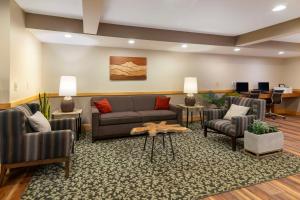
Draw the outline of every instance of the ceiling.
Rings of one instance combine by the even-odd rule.
[[[286,36],[276,39],[276,41],[288,42],[295,43],[299,43],[300,45],[300,33],[296,33],[298,34],[294,34],[287,36]]]
[[[155,28],[203,33],[219,34],[229,36],[239,35],[265,27],[300,17],[300,5],[299,0],[103,0],[102,4],[103,8],[103,12],[101,18],[101,22]],[[27,12],[64,17],[82,19],[82,0],[15,0]],[[272,8],[279,4],[284,4],[289,8],[281,12],[272,12]]]
[[[239,52],[235,52],[233,47],[218,46],[195,44],[188,44],[188,48],[181,48],[182,43],[166,42],[159,41],[141,40],[135,40],[135,44],[128,44],[128,39],[122,38],[109,37],[99,36],[84,34],[78,34],[72,33],[72,38],[67,38],[63,36],[67,33],[52,31],[41,30],[33,29],[29,30],[41,41],[47,43],[72,44],[71,45],[97,46],[112,47],[126,48],[139,49],[143,49],[158,50],[179,52],[200,53],[216,54],[239,55],[249,56],[272,57],[284,58],[291,57],[300,56],[300,52],[290,51],[285,51],[285,55],[278,55],[278,49],[260,49],[248,47],[243,47]]]

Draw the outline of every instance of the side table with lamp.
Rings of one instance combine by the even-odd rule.
[[[54,119],[69,118],[75,118],[76,120],[76,129],[77,129],[76,133],[76,137],[77,141],[79,138],[79,134],[81,134],[81,121],[82,109],[75,109],[75,104],[72,98],[72,96],[76,96],[77,94],[77,88],[76,77],[74,76],[61,76],[60,80],[59,95],[60,96],[64,96],[60,106],[61,110],[57,110],[52,113],[52,118]]]
[[[193,110],[197,109],[199,112],[201,120],[201,124],[203,128],[203,106],[199,105],[196,104],[196,100],[194,94],[196,94],[198,93],[198,89],[197,78],[195,77],[185,77],[184,80],[184,93],[188,94],[187,95],[185,98],[185,104],[178,104],[177,106],[181,108],[186,110],[186,116],[187,114],[186,121],[186,127],[190,126],[189,125],[189,115],[191,110],[191,120],[193,116]]]

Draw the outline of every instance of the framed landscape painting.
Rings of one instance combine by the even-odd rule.
[[[114,56],[110,56],[110,80],[146,80],[147,78],[147,59],[144,57],[128,57]]]

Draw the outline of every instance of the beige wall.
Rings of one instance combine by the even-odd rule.
[[[41,91],[41,43],[33,36],[31,32],[25,29],[25,20],[23,11],[20,8],[13,0],[11,0],[10,7],[10,17],[11,21],[10,28],[10,101],[13,101],[27,97],[35,95]]]
[[[160,51],[112,48],[50,44],[43,44],[42,50],[43,82],[43,88],[48,92],[57,92],[59,85],[59,78],[63,75],[73,75],[77,77],[78,83],[78,92],[117,92],[140,91],[181,91],[183,88],[183,79],[187,76],[197,76],[200,90],[213,89],[232,89],[232,81],[249,81],[252,87],[256,87],[258,81],[270,81],[271,85],[276,85],[282,82],[281,75],[283,71],[282,63],[282,59],[259,58],[251,57],[215,55],[179,53]],[[148,72],[146,81],[109,81],[109,56],[140,56],[147,57]]]
[[[0,45],[0,103],[4,103],[9,101],[9,80],[10,66],[9,53],[10,37],[9,33],[10,19],[9,4],[9,0],[1,0],[0,3],[0,22],[1,26],[0,31],[0,40],[1,38]]]

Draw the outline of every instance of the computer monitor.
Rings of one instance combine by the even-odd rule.
[[[269,82],[259,82],[258,85],[258,89],[263,92],[269,92],[270,88],[269,90]]]
[[[240,92],[238,93],[243,92],[248,92],[249,90],[249,86],[248,82],[236,82],[236,92]]]

